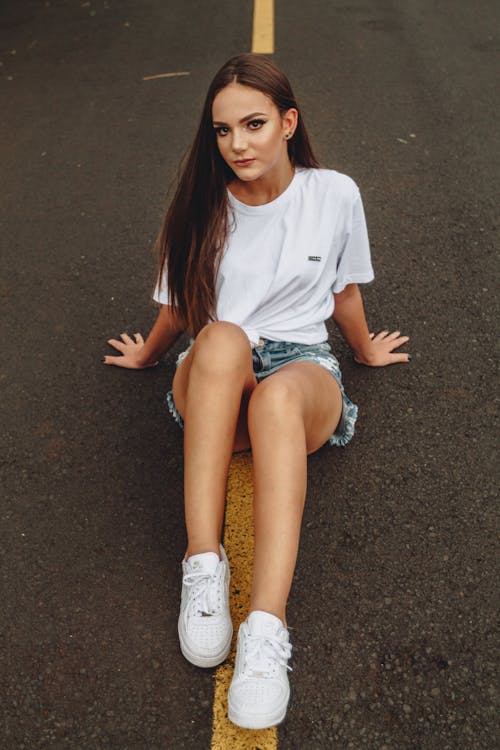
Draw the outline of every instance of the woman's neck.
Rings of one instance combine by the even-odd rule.
[[[294,176],[294,169],[289,159],[270,173],[251,181],[244,181],[236,179],[229,183],[228,187],[235,198],[248,205],[256,206],[265,204],[274,200],[285,191],[290,184]]]

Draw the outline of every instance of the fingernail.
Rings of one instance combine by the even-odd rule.
[[[412,356],[410,353],[408,356],[408,362],[411,362],[412,360]]]
[[[104,356],[101,360],[102,363],[105,363],[105,358]]]

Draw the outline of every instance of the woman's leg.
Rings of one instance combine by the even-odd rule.
[[[173,384],[174,402],[184,420],[185,510],[188,545],[186,556],[212,551],[218,554],[223,520],[227,475],[232,452],[249,447],[246,419],[248,397],[257,383],[253,372],[251,348],[247,336],[238,326],[224,322],[214,322],[202,329],[189,353],[177,370]]]
[[[260,383],[251,395],[248,411],[248,429],[252,448],[254,472],[254,524],[255,536],[253,580],[250,610],[261,610],[276,615],[286,624],[286,606],[296,561],[306,491],[307,455],[320,448],[334,431],[340,419],[342,408],[342,399],[339,385],[327,370],[314,363],[299,362],[287,365]]]

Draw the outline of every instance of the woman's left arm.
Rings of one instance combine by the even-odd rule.
[[[402,362],[409,362],[411,358],[410,354],[393,351],[409,341],[409,336],[401,336],[399,331],[392,332],[382,331],[376,335],[368,330],[361,294],[357,284],[348,284],[342,292],[334,294],[335,304],[333,318],[353,352],[355,361],[368,366],[382,366]]]

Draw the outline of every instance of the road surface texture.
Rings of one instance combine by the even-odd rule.
[[[180,656],[176,633],[183,548],[182,437],[162,403],[184,338],[156,369],[133,372],[102,366],[106,339],[123,331],[147,333],[156,313],[150,297],[155,271],[152,247],[180,160],[194,134],[206,88],[216,69],[231,56],[251,49],[252,3],[205,0],[3,0],[0,16],[2,106],[0,110],[2,289],[1,426],[2,445],[1,544],[0,747],[6,750],[209,750],[211,742],[213,672],[194,668]],[[290,75],[321,163],[351,175],[362,189],[377,280],[363,291],[372,329],[397,328],[411,336],[412,364],[377,370],[357,366],[332,325],[332,342],[341,362],[348,394],[361,406],[356,438],[346,450],[324,448],[310,458],[310,477],[300,553],[288,613],[294,647],[289,716],[277,732],[280,750],[495,750],[498,735],[496,682],[497,644],[495,385],[494,323],[498,312],[495,290],[499,188],[498,72],[500,8],[494,0],[309,0],[276,0],[276,61]],[[170,71],[189,75],[143,80]]]

